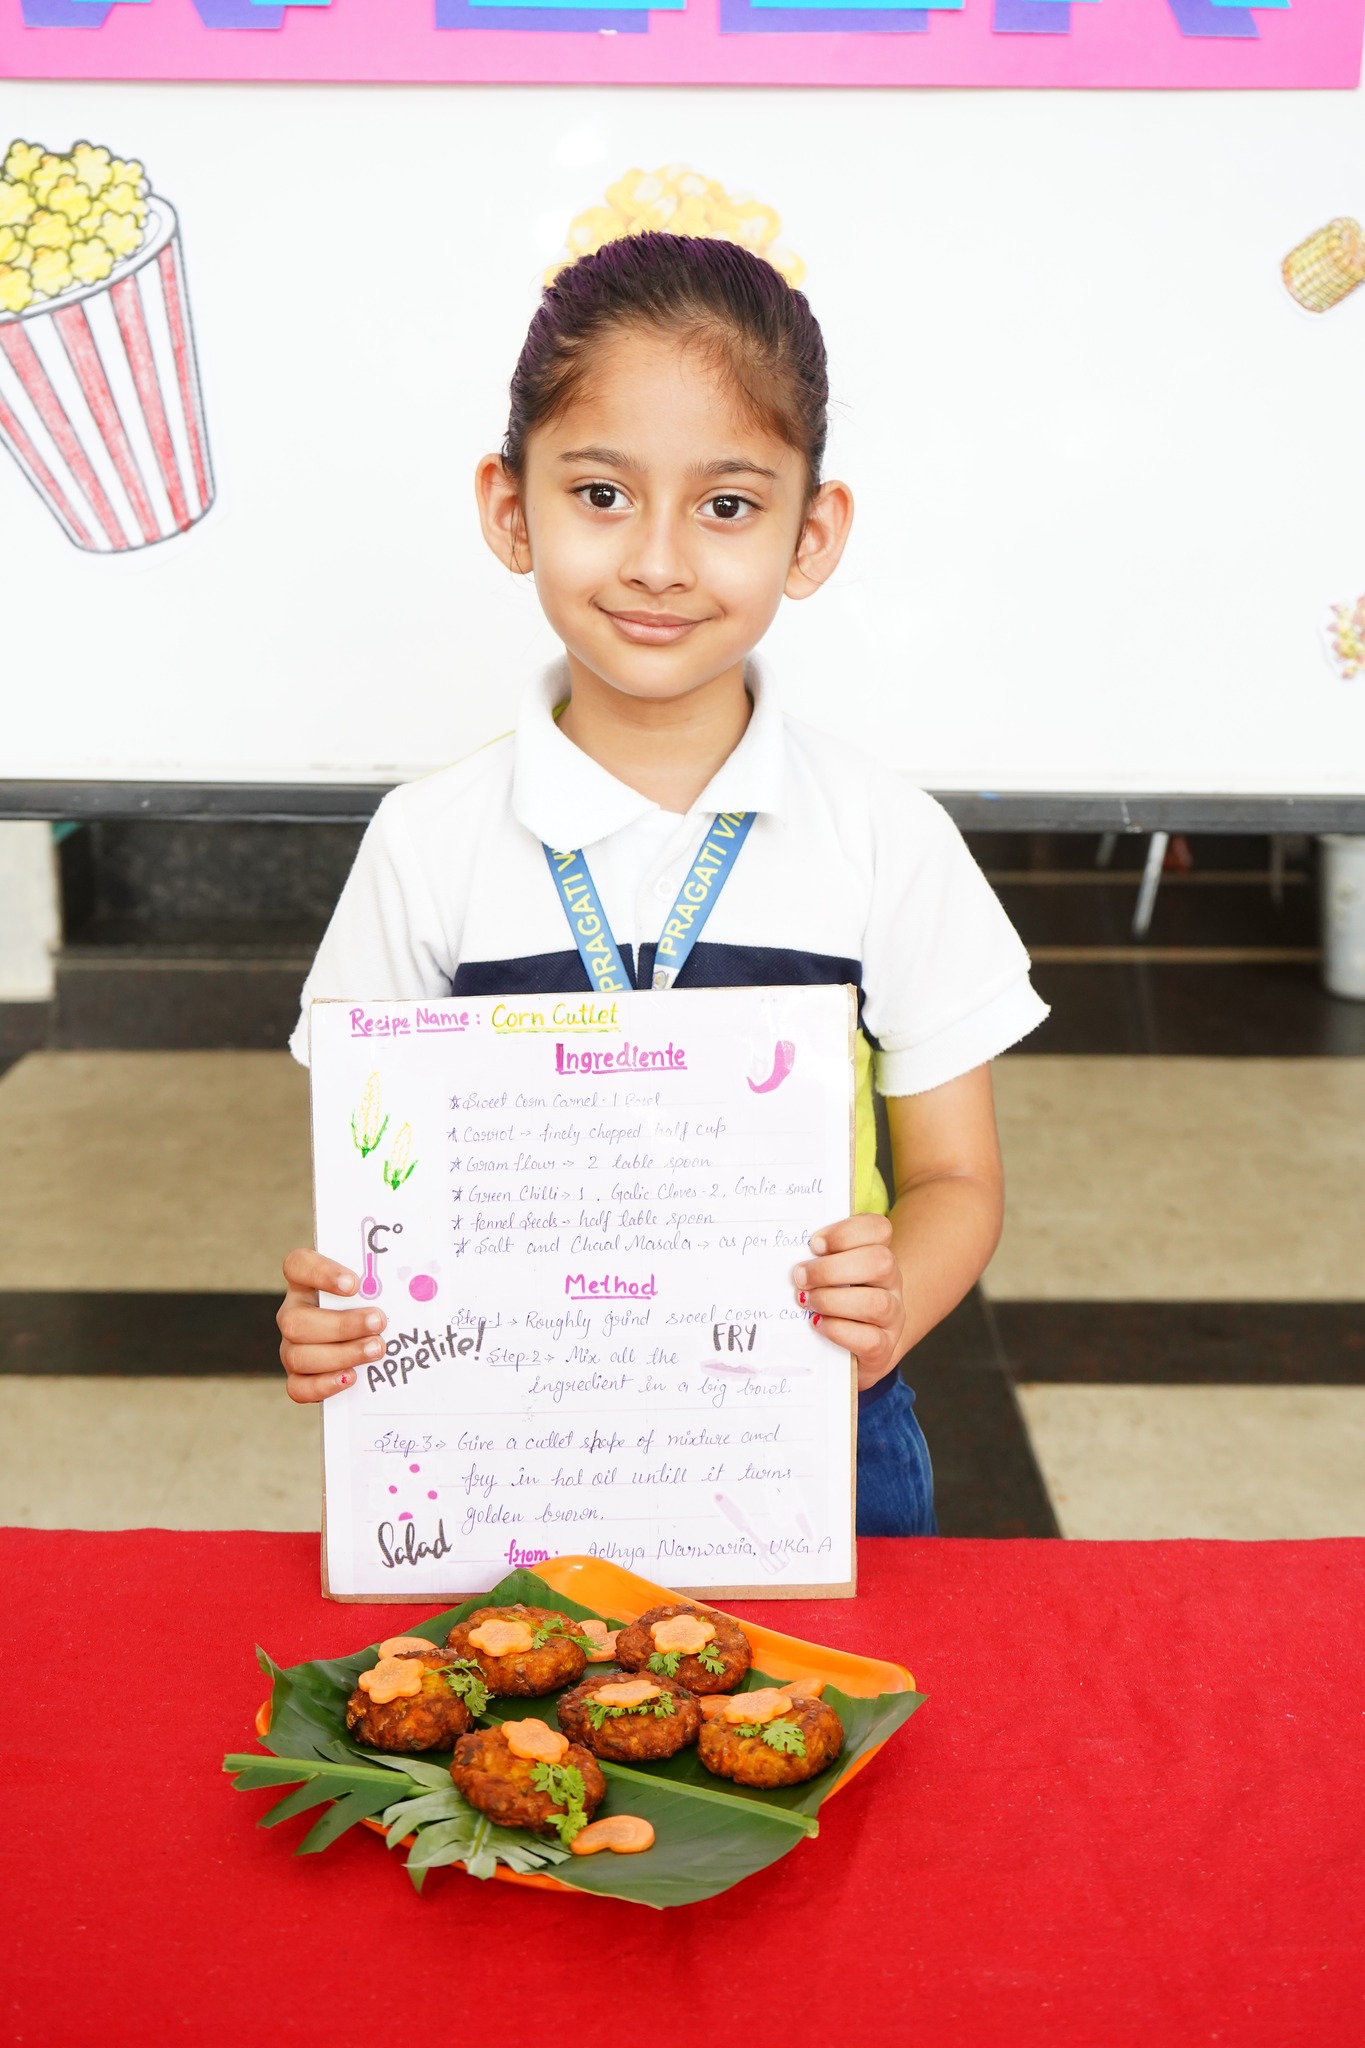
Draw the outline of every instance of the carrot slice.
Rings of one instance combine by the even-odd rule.
[[[638,1706],[661,1695],[662,1688],[646,1680],[633,1679],[603,1684],[591,1696],[593,1701],[605,1705],[629,1708]]]
[[[380,1658],[388,1658],[405,1652],[418,1653],[429,1652],[435,1647],[429,1640],[409,1635],[400,1635],[386,1639],[378,1645]]]
[[[714,1638],[716,1631],[714,1625],[700,1620],[694,1615],[680,1615],[656,1622],[650,1628],[657,1652],[677,1651],[685,1654],[695,1654]]]
[[[604,1638],[590,1638],[594,1646],[585,1653],[586,1663],[615,1661],[618,1632],[609,1632]]]
[[[605,1849],[624,1854],[640,1853],[650,1848],[655,1840],[655,1831],[651,1824],[643,1818],[627,1815],[614,1815],[590,1823],[575,1835],[570,1845],[574,1855],[591,1855]]]
[[[819,1699],[828,1681],[823,1677],[808,1677],[799,1679],[791,1679],[784,1682],[784,1689],[796,1698]]]
[[[792,1704],[790,1692],[776,1688],[762,1688],[730,1697],[724,1711],[724,1718],[731,1724],[765,1724],[790,1711]]]
[[[551,1729],[543,1722],[533,1717],[503,1723],[502,1731],[510,1752],[521,1758],[538,1762],[559,1763],[569,1748],[568,1740],[561,1732]]]
[[[697,1702],[703,1718],[708,1721],[722,1718],[735,1696],[715,1694],[698,1696]]]
[[[468,1638],[469,1644],[494,1658],[526,1652],[532,1649],[534,1640],[532,1629],[524,1621],[488,1620],[472,1630]]]
[[[386,1657],[369,1670],[362,1672],[357,1681],[359,1689],[368,1694],[372,1702],[378,1704],[388,1703],[397,1698],[414,1697],[421,1693],[423,1666],[414,1658]]]

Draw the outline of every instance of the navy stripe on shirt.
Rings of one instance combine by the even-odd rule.
[[[858,988],[859,1014],[863,1004],[860,960],[766,946],[718,944],[700,940],[693,949],[676,983],[679,988],[851,984]],[[450,990],[454,997],[509,996],[566,992],[590,985],[583,963],[575,950],[565,950],[500,960],[460,962]],[[652,979],[655,945],[642,946],[637,974],[632,949],[622,948],[622,960],[639,985],[648,988]]]

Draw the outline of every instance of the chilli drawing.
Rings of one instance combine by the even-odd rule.
[[[747,1077],[747,1085],[752,1092],[758,1094],[771,1092],[781,1085],[790,1073],[795,1062],[796,1050],[795,1043],[787,1038],[778,1041],[774,1048],[772,1068],[766,1078],[757,1081]]]
[[[0,169],[0,439],[74,546],[91,553],[123,554],[174,538],[197,524],[214,502],[214,486],[176,212],[150,189],[141,163],[80,141],[64,156],[19,139],[9,146]]]

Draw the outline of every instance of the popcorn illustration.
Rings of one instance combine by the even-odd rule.
[[[782,222],[774,209],[751,198],[731,195],[722,184],[706,178],[686,165],[674,163],[649,172],[635,168],[627,171],[605,192],[605,203],[588,209],[572,220],[567,237],[567,252],[545,273],[547,285],[569,263],[618,238],[651,230],[733,241],[764,257],[794,288],[803,282],[806,267],[799,257],[777,244]]]
[[[0,439],[75,545],[95,553],[132,551],[189,530],[213,504],[214,488],[175,211],[150,189],[141,163],[80,141],[65,156],[16,139],[0,161]]]
[[[1365,236],[1358,221],[1349,217],[1336,218],[1310,236],[1286,256],[1281,267],[1284,284],[1296,301],[1307,310],[1320,313],[1336,305],[1365,280]]]

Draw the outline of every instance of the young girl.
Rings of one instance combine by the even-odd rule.
[[[386,797],[366,834],[307,983],[292,1050],[307,1060],[307,1004],[316,997],[391,999],[567,991],[590,986],[545,849],[573,849],[587,861],[624,966],[638,987],[669,985],[655,970],[656,943],[717,812],[742,812],[752,824],[678,979],[686,986],[851,982],[860,989],[856,1214],[828,1221],[790,1275],[794,1294],[833,1345],[857,1357],[859,1391],[857,1525],[860,1535],[934,1533],[931,1462],[897,1363],[975,1283],[997,1243],[1004,1195],[987,1062],[1043,1019],[1022,945],[946,814],[927,796],[845,741],[785,719],[751,657],[782,601],[811,597],[837,568],[853,515],[848,486],[822,479],[828,381],[822,336],[806,300],[761,259],[727,242],[648,234],[614,242],[567,268],[544,293],[513,377],[503,453],[480,462],[475,483],[485,539],[510,573],[529,576],[565,656],[525,698],[515,734]],[[358,1277],[319,1251],[298,1248],[286,1257],[281,1356],[293,1400],[323,1400],[382,1352],[385,1317],[376,1309],[322,1310],[318,1292],[355,1293]],[[876,1172],[872,1077],[887,1101],[894,1167],[893,1203]],[[830,676],[830,724],[839,724],[838,676]]]

